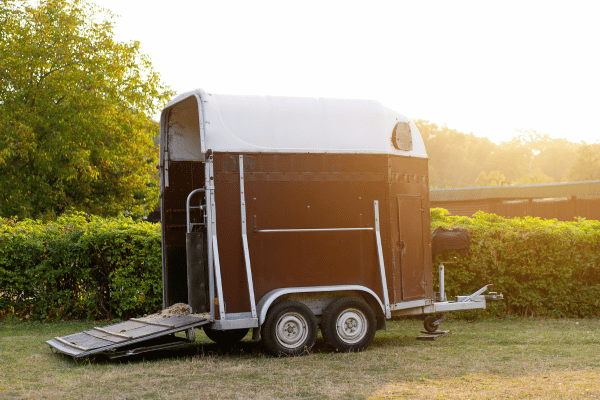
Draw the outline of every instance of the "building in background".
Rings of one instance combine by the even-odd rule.
[[[478,211],[495,214],[509,218],[529,216],[566,221],[570,221],[578,217],[600,220],[600,181],[579,182],[517,186],[435,189],[430,191],[430,208],[446,208],[452,215],[471,216]]]

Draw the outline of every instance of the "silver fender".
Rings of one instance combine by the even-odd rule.
[[[383,315],[385,315],[385,309],[381,300],[372,290],[364,286],[356,285],[341,285],[337,286],[328,286],[306,287],[297,287],[276,289],[269,292],[261,298],[257,305],[257,311],[259,319],[259,325],[262,325],[265,321],[268,310],[276,299],[284,295],[295,293],[312,293],[325,292],[350,291],[365,292],[372,296],[379,303]]]

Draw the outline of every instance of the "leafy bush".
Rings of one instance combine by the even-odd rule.
[[[530,217],[508,219],[492,214],[478,212],[472,218],[451,216],[444,209],[431,209],[431,229],[438,226],[467,228],[471,236],[471,253],[469,257],[462,257],[456,252],[446,252],[436,255],[434,262],[434,272],[439,262],[457,257],[457,263],[446,265],[446,292],[451,296],[471,293],[488,283],[495,283],[494,291],[502,292],[506,298],[503,304],[491,307],[495,313],[513,313],[523,315],[563,317],[600,317],[600,221],[580,219],[571,223]]]
[[[161,272],[160,226],[145,222],[136,222],[127,217],[109,218],[89,217],[82,213],[72,213],[47,223],[31,220],[17,221],[0,218],[0,315],[13,314],[41,319],[70,318],[100,318],[127,317],[156,311],[161,308],[162,295]]]
[[[82,213],[72,213],[47,223],[31,220],[18,221],[0,218],[0,316],[10,314],[50,320],[58,318],[126,318],[154,312],[161,308],[162,294],[160,238],[160,225],[134,221],[127,217],[109,218],[89,217]],[[495,283],[493,290],[505,294],[505,302],[487,306],[494,315],[509,314],[561,317],[600,317],[600,222],[582,219],[571,223],[527,217],[510,219],[479,212],[472,218],[451,216],[444,209],[431,209],[432,230],[438,226],[467,228],[471,236],[471,255],[465,258],[453,251],[437,254],[434,260],[434,280],[438,263],[457,257],[457,263],[446,265],[446,291],[449,297],[471,293],[488,283]]]

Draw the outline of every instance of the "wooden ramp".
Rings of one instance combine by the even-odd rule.
[[[135,318],[109,326],[99,327],[62,337],[57,337],[45,342],[51,347],[62,353],[78,358],[93,354],[111,351],[125,347],[130,349],[121,355],[129,355],[147,351],[175,347],[193,340],[193,331],[188,340],[173,336],[164,337],[174,333],[183,331],[206,324],[210,322],[209,315],[185,315],[163,316],[159,314],[154,314],[143,318]]]

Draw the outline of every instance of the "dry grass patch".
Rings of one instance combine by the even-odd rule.
[[[397,382],[388,384],[372,398],[379,399],[444,399],[453,400],[476,399],[563,399],[589,399],[600,398],[600,376],[598,371],[571,371],[569,372],[553,372],[541,375],[510,377],[500,375],[480,374],[472,374],[461,377],[436,380],[429,379],[417,382]]]

